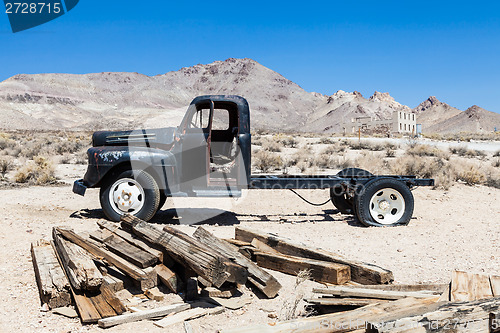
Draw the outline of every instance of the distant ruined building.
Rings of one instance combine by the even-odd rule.
[[[359,131],[377,131],[377,130],[389,133],[418,134],[421,130],[416,122],[416,114],[412,112],[398,111],[394,111],[390,119],[376,120],[369,116],[352,118],[350,122],[342,124],[344,133],[355,133]]]

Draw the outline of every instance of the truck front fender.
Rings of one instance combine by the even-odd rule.
[[[153,148],[141,147],[93,147],[88,150],[88,168],[83,180],[83,184],[87,187],[100,187],[104,180],[118,172],[128,170],[145,170],[151,174],[156,180],[161,189],[166,189],[176,185],[178,176],[176,170],[176,158],[171,152]]]

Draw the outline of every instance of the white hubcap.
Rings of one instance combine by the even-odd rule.
[[[114,210],[119,214],[123,214],[128,212],[133,214],[134,213],[140,211],[144,204],[145,196],[144,191],[142,187],[136,180],[129,178],[123,178],[118,180],[113,184],[109,193],[109,200]]]
[[[394,189],[390,188],[386,188],[378,191],[373,195],[370,201],[370,213],[375,221],[381,224],[393,224],[400,220],[404,213],[405,207],[405,202],[403,197],[400,192]]]

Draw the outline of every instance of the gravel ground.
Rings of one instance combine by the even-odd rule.
[[[309,206],[289,191],[255,190],[247,191],[244,197],[234,202],[214,199],[195,199],[185,198],[174,200],[180,218],[175,217],[172,207],[174,203],[171,199],[155,219],[154,223],[178,223],[180,229],[190,233],[203,215],[223,213],[208,220],[207,229],[220,237],[234,237],[234,225],[256,228],[339,253],[347,257],[373,263],[393,271],[396,283],[443,283],[449,281],[453,269],[500,275],[500,246],[499,237],[500,190],[481,186],[473,187],[457,184],[448,191],[420,188],[414,191],[415,199],[414,218],[408,226],[391,228],[366,228],[359,225],[353,218],[339,214],[330,203],[322,207]],[[1,227],[3,231],[0,235],[0,293],[5,296],[0,304],[0,332],[72,332],[101,331],[96,325],[81,326],[78,319],[70,319],[40,310],[39,298],[29,251],[31,242],[41,238],[50,239],[52,226],[64,226],[73,228],[77,231],[89,231],[97,228],[96,221],[103,216],[99,209],[98,190],[89,190],[85,197],[73,196],[70,185],[51,187],[29,187],[0,190]],[[295,278],[278,272],[271,272],[284,285],[281,294],[273,300],[261,300],[255,297],[253,302],[242,309],[191,321],[194,332],[213,332],[218,329],[274,321],[267,316],[270,311],[280,313],[299,291],[294,289]],[[125,331],[150,332],[160,330],[149,321],[118,326],[107,330],[111,332]],[[72,166],[63,168],[62,179],[73,179],[82,174],[82,166]],[[326,191],[301,191],[302,195],[315,202],[323,202],[328,195]],[[301,288],[307,294],[316,283],[308,281]],[[182,325],[176,325],[162,332],[182,332]]]

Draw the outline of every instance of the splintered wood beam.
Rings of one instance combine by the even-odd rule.
[[[281,272],[293,275],[298,275],[300,271],[309,271],[311,279],[318,282],[322,282],[334,284],[343,284],[350,281],[350,267],[346,265],[310,259],[279,254],[260,252],[254,252],[257,264],[262,267]]]
[[[136,235],[143,237],[150,242],[161,246],[180,264],[190,268],[215,286],[220,287],[224,282],[229,281],[231,276],[234,276],[233,280],[240,279],[246,271],[243,267],[239,267],[224,257],[215,254],[204,245],[200,243],[195,245],[193,241],[186,241],[185,237],[159,230],[150,224],[143,221],[133,216],[127,214],[122,217],[122,223],[131,228]],[[243,281],[238,283],[245,283]]]
[[[221,253],[235,262],[248,270],[248,281],[268,297],[272,298],[276,296],[281,288],[281,284],[270,274],[243,255],[238,252],[238,248],[215,236],[202,227],[198,227],[193,236],[205,245],[210,246],[215,250]]]
[[[374,329],[367,332],[388,333],[398,333],[409,332],[408,328],[417,327],[423,332],[447,332],[451,331],[456,332],[495,332],[496,325],[492,327],[491,314],[495,315],[500,309],[500,298],[492,298],[466,302],[439,303],[439,308],[419,314],[409,314],[388,320],[386,318],[376,319]]]
[[[40,297],[42,303],[48,304],[49,308],[65,307],[71,304],[70,285],[59,263],[55,252],[49,241],[44,240],[40,240],[31,244],[31,250],[32,262],[34,267],[35,275]]]
[[[69,288],[76,306],[82,324],[96,323],[101,317],[100,313],[99,313],[90,299],[84,295],[81,291],[77,291],[72,287],[71,283],[68,283]],[[53,248],[59,263],[62,267],[62,260],[59,254],[56,250],[54,241],[51,241],[51,245]],[[67,279],[68,279],[67,273],[64,269],[63,271]]]
[[[425,299],[405,298],[396,301],[373,304],[349,311],[328,314],[310,317],[295,319],[276,323],[271,326],[267,324],[260,324],[251,326],[234,328],[220,331],[222,333],[282,333],[286,332],[303,333],[315,333],[348,332],[364,329],[367,322],[376,320],[381,317],[389,315],[394,316],[407,316],[411,314],[417,315],[435,310],[436,306],[435,300],[431,299]]]
[[[154,268],[158,276],[159,280],[173,292],[178,293],[180,288],[182,285],[182,283],[176,273],[169,269],[169,268],[162,264],[158,264]]]
[[[122,302],[118,299],[115,294],[108,286],[104,285],[102,285],[100,289],[101,294],[105,301],[112,307],[115,312],[119,315],[127,311],[126,310],[126,309]]]
[[[315,293],[328,295],[342,297],[354,297],[367,298],[389,300],[395,300],[404,298],[408,297],[419,298],[430,298],[439,299],[440,295],[434,295],[429,293],[417,292],[391,291],[385,290],[366,289],[358,288],[353,288],[346,286],[332,286],[327,288],[313,288],[313,292]]]
[[[173,227],[166,226],[162,229],[166,232],[176,236],[195,246],[202,248],[205,251],[215,257],[220,257],[225,263],[227,272],[230,274],[226,282],[231,282],[239,284],[245,284],[248,277],[248,273],[246,269],[240,265],[232,261],[224,254],[212,249],[212,244],[205,244],[201,242],[197,239],[192,237]]]
[[[102,328],[106,328],[121,324],[134,322],[142,320],[166,316],[172,313],[176,313],[190,308],[190,305],[186,303],[181,303],[177,304],[174,304],[154,309],[149,310],[145,310],[132,313],[124,314],[112,317],[101,319],[98,322],[98,326]]]
[[[104,259],[110,264],[115,266],[134,280],[138,282],[143,290],[156,286],[156,275],[153,279],[152,275],[132,264],[108,250],[104,249],[90,239],[79,235],[70,229],[57,228],[57,231],[65,238],[83,248],[95,256]]]
[[[235,238],[242,241],[251,242],[254,238],[259,240],[264,243],[283,254],[288,255],[342,264],[350,266],[351,272],[351,280],[363,284],[387,284],[394,280],[392,272],[373,264],[347,258],[339,254],[330,252],[322,249],[309,246],[300,243],[294,242],[289,239],[272,234],[243,227],[235,227]]]
[[[485,275],[469,273],[460,271],[455,271],[452,273],[451,290],[450,294],[451,298],[450,301],[471,301],[488,298],[492,298],[493,294],[489,276]]]
[[[53,237],[55,245],[61,259],[62,264],[73,287],[77,290],[82,290],[95,291],[99,289],[102,283],[103,278],[102,275],[94,263],[88,252],[79,246],[68,241],[62,238],[56,228],[53,228]]]
[[[97,221],[97,224],[102,228],[109,231],[118,236],[129,243],[149,253],[157,258],[161,262],[163,262],[163,252],[153,247],[151,243],[145,241],[126,231],[119,228],[119,223],[115,223],[107,221]]]

